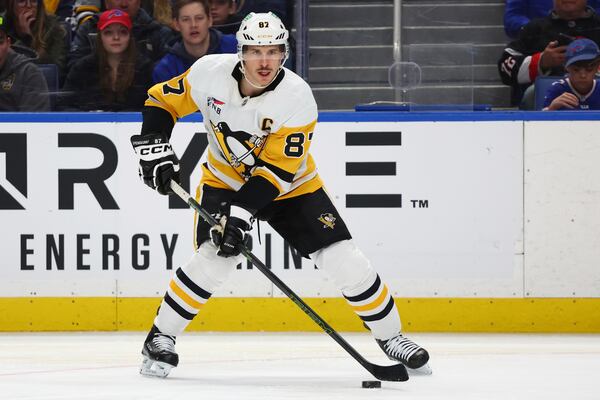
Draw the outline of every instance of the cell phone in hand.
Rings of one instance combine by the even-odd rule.
[[[575,37],[561,33],[558,34],[558,39],[557,39],[559,46],[567,46],[573,41],[576,39]]]

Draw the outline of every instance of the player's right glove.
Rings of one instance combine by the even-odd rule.
[[[242,207],[232,205],[228,213],[226,211],[219,217],[219,224],[210,229],[211,240],[217,248],[217,255],[223,257],[230,257],[239,255],[241,250],[241,246],[245,246],[250,238],[248,233],[251,229],[253,220],[252,214]]]
[[[135,151],[139,158],[139,174],[144,183],[153,189],[164,195],[173,193],[170,188],[170,181],[174,180],[179,183],[179,161],[172,149],[171,145],[165,137],[159,134],[148,134],[144,135],[135,135],[131,137],[131,142]]]

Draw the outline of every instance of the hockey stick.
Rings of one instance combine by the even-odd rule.
[[[347,342],[325,321],[308,305],[298,296],[254,255],[246,246],[242,246],[240,250],[243,255],[261,272],[285,294],[324,331],[331,337],[348,353],[376,378],[383,381],[407,381],[409,378],[406,368],[402,364],[398,364],[387,366],[381,366],[369,362]],[[173,191],[193,209],[208,223],[213,226],[218,224],[217,220],[208,212],[204,209],[180,185],[172,180],[170,186]]]

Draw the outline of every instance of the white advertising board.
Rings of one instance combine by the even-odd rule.
[[[519,297],[523,295],[523,123],[504,121],[480,122],[319,122],[311,150],[329,191],[359,245],[396,295],[403,297]],[[136,160],[128,138],[139,130],[140,123],[2,123],[0,132],[0,296],[92,296],[161,297],[173,271],[192,255],[193,214],[188,208],[170,208],[168,199],[151,191],[138,180]],[[329,279],[306,259],[300,261],[266,223],[262,223],[260,243],[254,228],[253,251],[301,296],[339,296]],[[282,296],[259,272],[243,264],[215,296],[256,297]],[[203,149],[203,126],[197,123],[178,123],[171,140],[183,163],[200,163]],[[197,166],[190,175],[192,193],[200,177]]]
[[[600,140],[598,121],[530,121],[525,123],[525,217],[527,274],[524,281],[525,296],[536,297],[600,297]]]

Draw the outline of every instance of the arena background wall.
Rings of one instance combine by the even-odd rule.
[[[522,332],[600,332],[600,113],[559,113],[479,112],[469,113],[321,113],[311,149],[327,187],[356,240],[395,295],[406,331]],[[173,271],[192,254],[193,214],[183,203],[155,194],[140,182],[129,137],[140,130],[140,114],[1,114],[0,120],[0,331],[147,330]],[[190,325],[189,330],[257,331],[315,331],[319,328],[257,271],[244,262]],[[253,234],[253,252],[339,331],[359,331],[365,329],[324,274],[288,247],[264,222]],[[186,169],[184,185],[196,189],[205,141],[201,120],[196,116],[178,122],[171,140]]]

